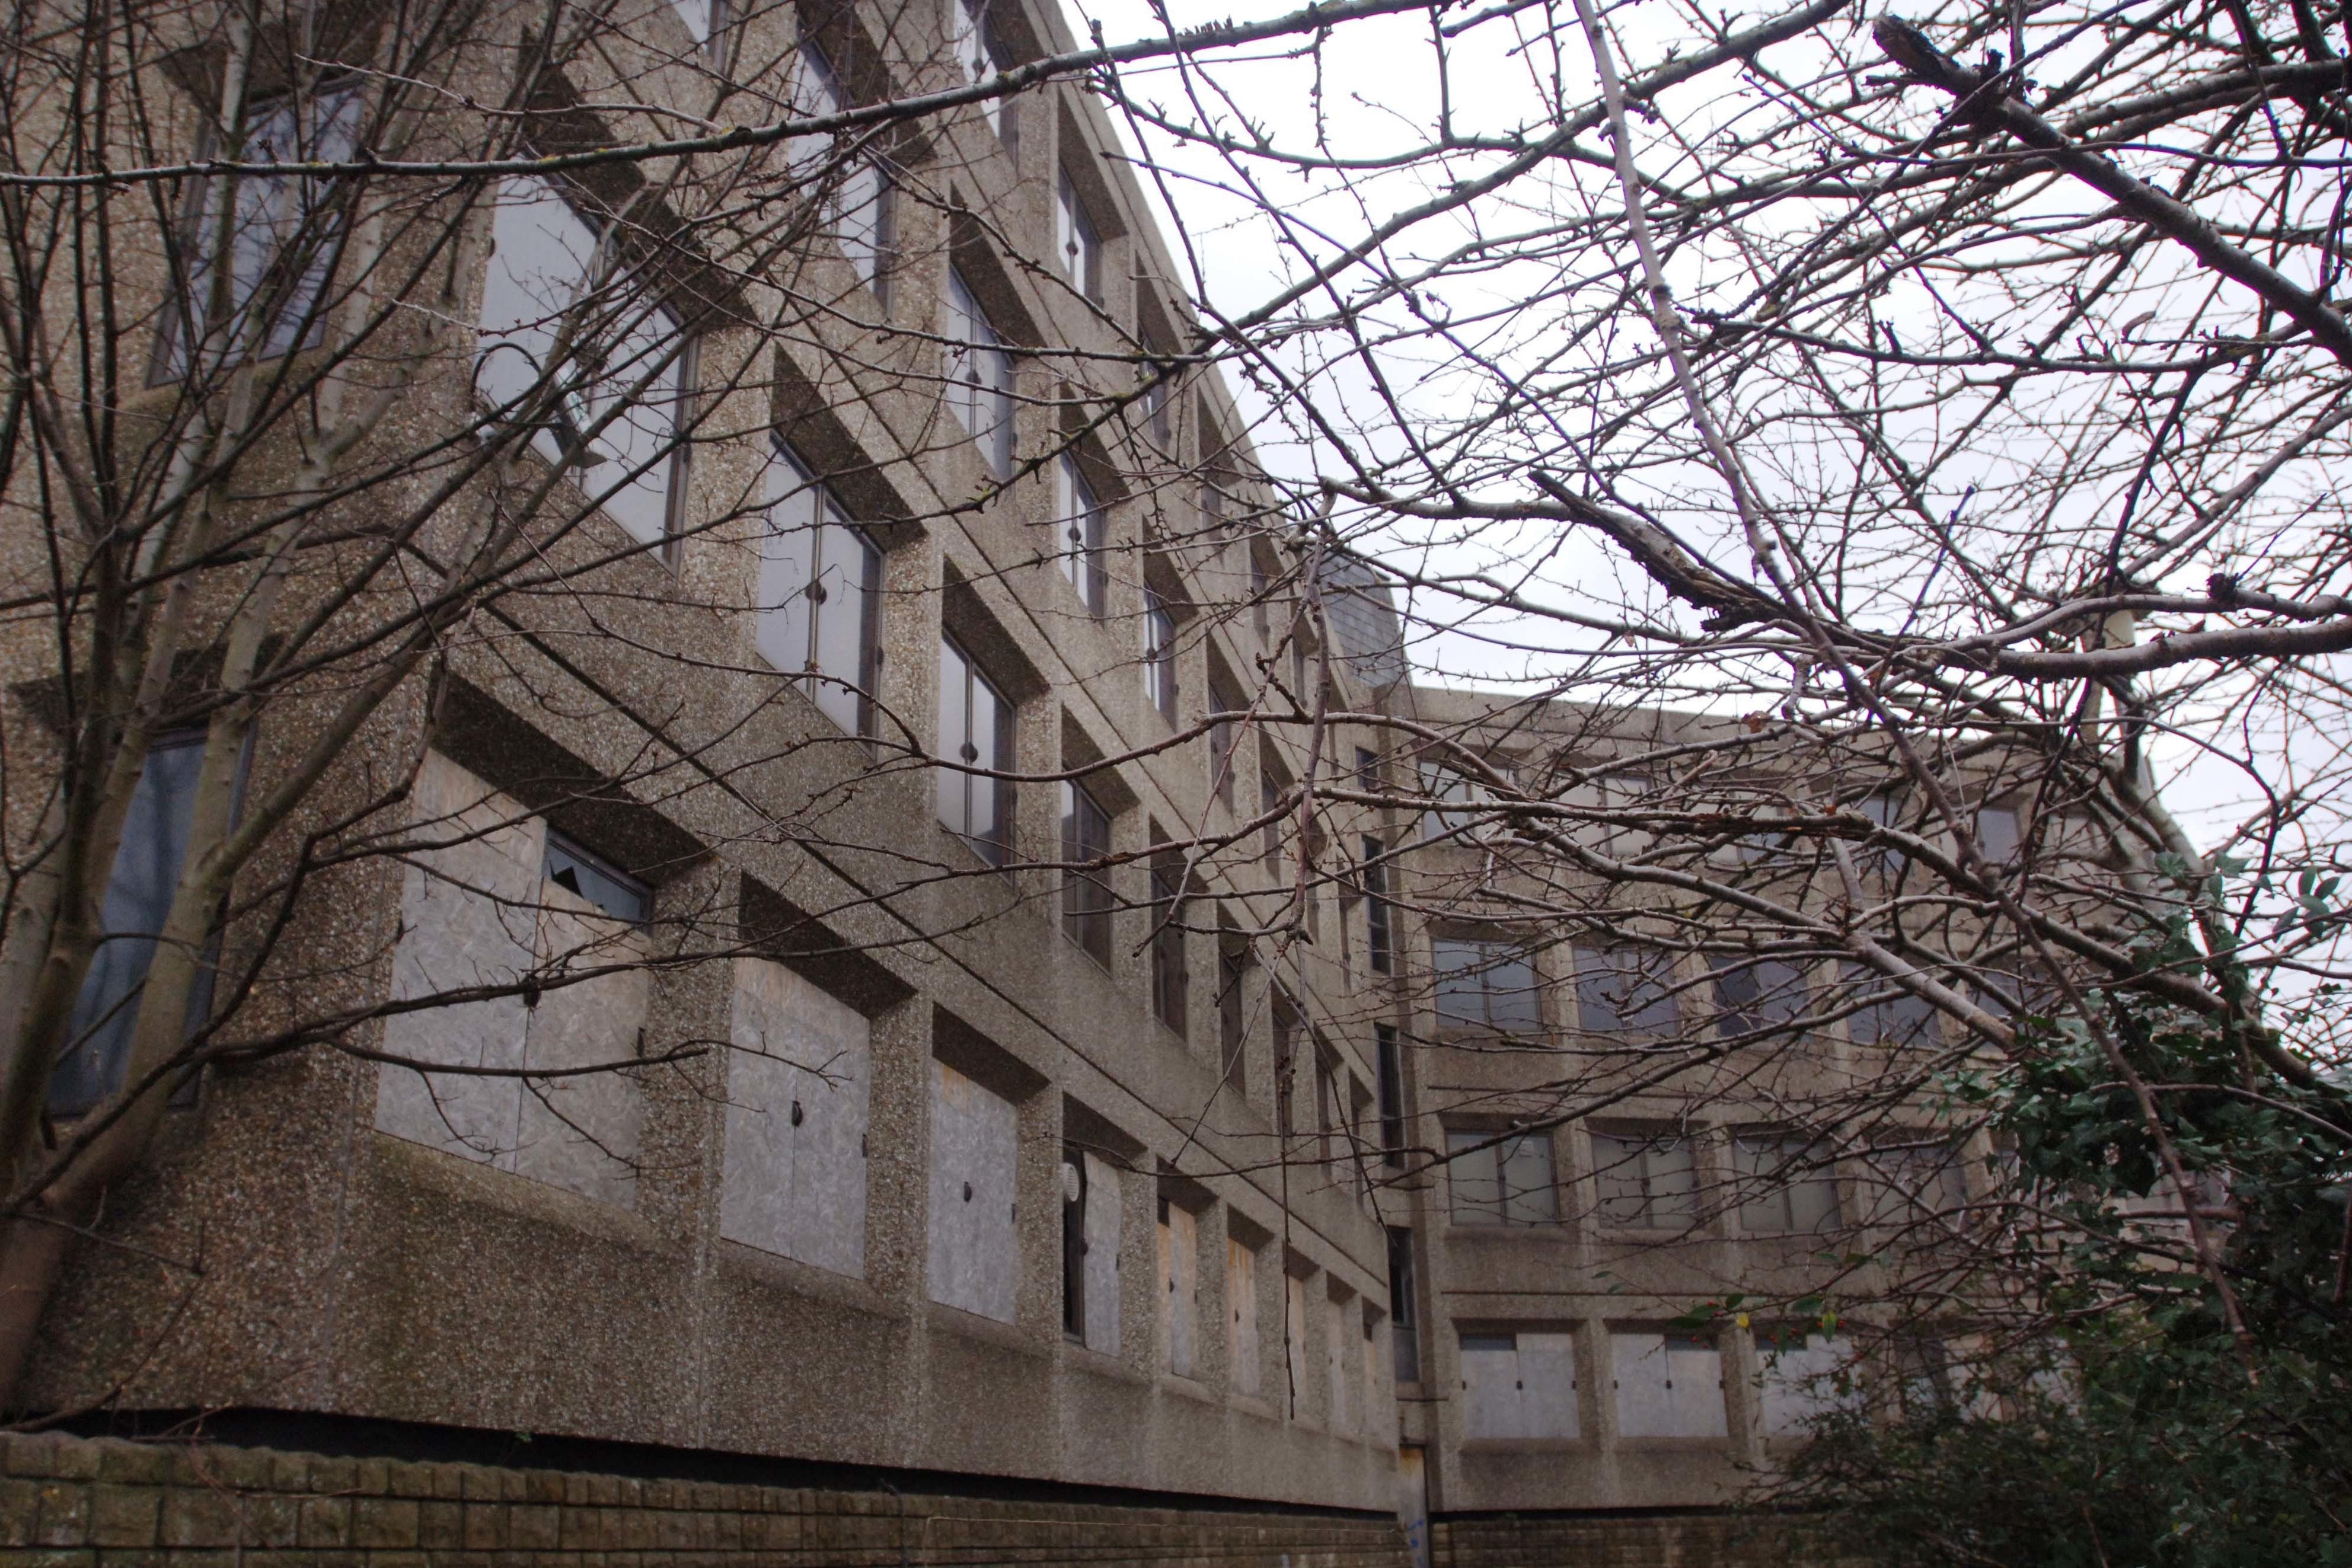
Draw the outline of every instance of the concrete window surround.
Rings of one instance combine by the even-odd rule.
[[[404,873],[402,899],[404,934],[394,954],[392,995],[395,1000],[459,987],[511,985],[558,956],[578,965],[632,965],[643,956],[641,934],[547,876],[545,821],[438,752],[428,752],[412,791],[414,832],[423,844]],[[379,1076],[374,1122],[382,1132],[625,1207],[634,1202],[637,1145],[644,1112],[639,1083],[630,1072],[589,1073],[551,1080],[449,1075],[389,1066]],[[627,1061],[636,1055],[649,979],[642,967],[626,967],[589,980],[551,987],[528,1006],[520,992],[394,1018],[385,1026],[384,1051],[411,1060],[465,1067],[558,1070]]]

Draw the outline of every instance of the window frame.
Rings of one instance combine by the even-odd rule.
[[[964,768],[984,767],[996,773],[1010,772],[1016,736],[1016,711],[1013,704],[950,632],[941,631],[940,641],[942,666],[950,655],[961,668],[965,689],[961,701],[962,746],[972,754],[956,759]],[[958,783],[961,822],[950,821],[943,810],[940,814],[940,823],[988,863],[1002,870],[1010,861],[1013,844],[1014,793],[1010,780],[955,769],[940,769],[939,793],[944,796],[952,779]],[[993,761],[985,761],[971,737],[973,686],[985,690],[994,704],[997,720],[991,740],[995,755]],[[996,833],[993,837],[971,832],[972,792],[980,788],[992,790]],[[947,695],[943,666],[940,697],[943,717]],[[935,750],[946,739],[943,732],[935,737]]]
[[[1171,725],[1177,723],[1180,696],[1176,621],[1163,598],[1155,591],[1146,586],[1142,618],[1143,645],[1142,658],[1146,700]]]
[[[1402,1047],[1399,1030],[1392,1024],[1382,1022],[1374,1024],[1376,1092],[1382,1138],[1382,1164],[1399,1169],[1404,1166],[1408,1122],[1402,1061]]]
[[[1083,871],[1080,863],[1104,859],[1111,853],[1113,817],[1084,786],[1072,779],[1061,780],[1060,837],[1063,859],[1062,927],[1065,936],[1108,971],[1112,962],[1114,902],[1106,871]]]
[[[550,465],[566,468],[565,477],[599,514],[674,569],[680,552],[688,477],[698,341],[664,290],[652,289],[623,311],[597,346],[575,343],[554,378],[524,340],[550,316],[524,317],[494,331],[485,325],[502,253],[513,260],[513,249],[495,243],[499,217],[526,204],[517,194],[524,187],[536,187],[529,204],[548,197],[588,235],[589,251],[575,273],[562,278],[569,298],[553,317],[568,316],[593,294],[643,273],[605,216],[583,204],[564,183],[524,172],[500,178],[491,194],[493,247],[476,318],[472,373],[473,396],[494,413],[517,402],[552,402],[544,417],[531,423],[530,444]],[[634,477],[599,486],[589,472],[615,463],[625,473],[641,465],[597,446],[615,426],[635,429],[628,409],[660,413],[668,428],[655,438],[667,449]],[[623,412],[590,410],[589,399],[607,383],[592,377],[605,353],[636,343],[646,357],[668,359],[657,381],[614,401]],[[520,352],[530,371],[519,392],[506,396],[484,386],[485,370],[502,350]],[[659,533],[651,536],[632,522],[635,495],[658,466],[662,474]],[[558,278],[553,268],[521,276],[509,268],[505,274],[520,290],[548,287]],[[491,379],[509,378],[501,360]],[[540,352],[553,349],[560,329]],[[610,256],[611,276],[598,282]]]
[[[1102,280],[1103,244],[1099,229],[1092,218],[1075,183],[1066,169],[1058,172],[1055,203],[1055,253],[1061,272],[1081,297],[1098,306],[1103,301]]]
[[[845,262],[887,314],[895,214],[895,185],[887,162],[868,152],[846,162],[824,193],[826,230]],[[794,99],[808,96],[821,99],[800,109],[813,119],[840,114],[852,104],[846,83],[818,39],[803,36],[794,44]],[[821,170],[831,154],[828,137],[795,138],[786,155],[796,174],[804,179]],[[853,236],[852,220],[870,208],[872,215],[863,237]],[[864,181],[871,182],[871,199],[853,203],[851,197]]]
[[[1185,900],[1181,884],[1182,867],[1166,855],[1156,855],[1150,866],[1152,931],[1150,946],[1150,973],[1153,1011],[1160,1022],[1181,1037],[1189,1033],[1189,934],[1182,925]]]
[[[771,497],[765,516],[772,519],[776,508],[807,494],[814,520],[809,529],[808,581],[771,605],[764,582],[755,608],[754,650],[846,733],[871,739],[875,732],[875,689],[878,682],[882,646],[879,632],[884,553],[870,533],[853,518],[778,434],[772,440],[771,461],[799,482],[786,496]],[[830,565],[826,544],[837,535],[856,551],[859,577],[853,589],[860,611],[855,680],[825,667],[827,610],[833,600],[823,580]],[[772,616],[789,631],[795,598],[808,606],[798,617],[805,622],[803,660],[798,670],[776,663],[761,634]],[[783,551],[771,547],[789,531],[763,528],[761,544],[761,578],[770,563],[784,561]],[[853,722],[844,723],[835,704],[847,697]]]
[[[1461,1030],[1515,1035],[1540,1033],[1545,1030],[1542,980],[1531,953],[1515,942],[1433,936],[1430,939],[1433,1004],[1440,1031]],[[1515,970],[1525,971],[1526,984],[1515,990],[1504,990],[1495,983],[1499,973]],[[1479,1006],[1476,1017],[1449,1008],[1449,998],[1475,994]],[[1442,960],[1441,954],[1459,950],[1474,954],[1471,963],[1450,965]],[[1461,982],[1465,976],[1475,980],[1475,986],[1465,987]]]
[[[1597,1194],[1596,1222],[1602,1229],[1681,1233],[1695,1229],[1697,1222],[1700,1175],[1696,1140],[1682,1131],[1594,1129],[1588,1131]],[[1610,1189],[1631,1181],[1635,1186],[1638,1209],[1628,1218],[1622,1207],[1629,1195]],[[1653,1156],[1668,1153],[1679,1155],[1680,1167],[1655,1168]],[[1679,1193],[1666,1188],[1660,1178],[1678,1176],[1683,1186]],[[1616,1152],[1604,1153],[1603,1143],[1619,1146]]]
[[[1012,476],[1014,436],[1013,369],[1012,350],[956,266],[950,265],[942,305],[950,319],[941,335],[945,357],[945,398],[950,413],[981,455],[982,461],[992,476],[1003,481]],[[984,360],[996,365],[1000,380],[981,373]],[[984,402],[990,417],[982,419]]]
[[[1572,946],[1578,1030],[1587,1035],[1665,1037],[1683,1029],[1672,953],[1665,949],[1628,943],[1600,948],[1578,943]],[[1666,967],[1664,977],[1654,977],[1645,968],[1631,972],[1619,956],[1647,954]],[[1637,984],[1630,985],[1622,1002],[1595,992],[1605,977],[1625,980],[1630,976]]]
[[[1448,1191],[1446,1210],[1449,1224],[1456,1227],[1518,1228],[1560,1225],[1559,1171],[1556,1145],[1549,1129],[1533,1129],[1514,1133],[1505,1130],[1450,1127],[1445,1132]],[[1515,1162],[1538,1155],[1544,1180],[1538,1185],[1515,1183],[1509,1169]],[[1492,1198],[1481,1197],[1472,1184],[1483,1182],[1492,1190]],[[1475,1160],[1477,1168],[1465,1169]],[[1477,1218],[1483,1211],[1493,1218]]]
[[[192,186],[174,225],[182,265],[170,270],[165,304],[146,375],[146,385],[158,388],[206,372],[194,350],[212,337],[212,256],[223,218],[222,201],[231,193],[241,207],[249,191],[267,186],[263,203],[320,187],[331,194],[350,187],[346,182],[321,182],[310,175],[246,175],[202,179]],[[331,283],[347,225],[331,200],[294,219],[293,235],[304,234],[323,210],[331,220],[317,235],[310,267],[278,303],[269,331],[250,354],[258,362],[316,349],[323,340],[329,314],[320,307]],[[349,113],[354,121],[365,110],[365,80],[356,74],[348,74],[299,89],[257,95],[246,105],[243,156],[250,159],[257,112],[275,115],[282,106],[296,117],[295,147],[310,147],[310,161],[341,162],[356,156],[356,123],[344,128],[354,143],[337,151],[320,144],[321,118],[304,129],[299,122],[306,107],[333,105],[330,117]],[[227,321],[242,318],[283,271],[287,235],[278,233],[249,283],[240,277],[237,235],[229,237]],[[220,156],[217,128],[208,123],[198,146],[206,159]],[[219,364],[242,363],[248,350],[240,343],[222,348]],[[280,335],[289,321],[303,326],[299,339],[286,340]],[[278,230],[283,223],[264,216],[263,226]],[[288,307],[297,298],[306,302],[289,316]],[[232,220],[240,230],[248,220],[241,215]]]
[[[1770,1126],[1736,1129],[1730,1142],[1735,1178],[1746,1188],[1738,1206],[1738,1226],[1741,1236],[1758,1239],[1817,1237],[1833,1233],[1843,1227],[1843,1208],[1833,1165],[1828,1164],[1828,1153],[1815,1139]],[[1807,1224],[1799,1195],[1807,1190],[1820,1195],[1822,1212]]]
[[[1074,454],[1065,452],[1056,458],[1055,471],[1055,505],[1057,554],[1062,574],[1091,614],[1099,620],[1108,615],[1107,559],[1108,509],[1086,477]]]

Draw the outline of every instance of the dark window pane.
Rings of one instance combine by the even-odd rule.
[[[47,1106],[53,1113],[68,1113],[88,1109],[121,1086],[143,987],[163,924],[170,912],[188,844],[196,785],[205,750],[202,734],[167,737],[151,749],[129,806],[101,910],[103,936],[89,965],[69,1023],[68,1046],[53,1073]],[[199,1022],[209,1003],[209,988],[200,986],[190,998],[190,1024]]]

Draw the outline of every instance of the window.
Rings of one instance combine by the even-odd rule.
[[[1846,1356],[1836,1341],[1818,1333],[1791,1332],[1759,1337],[1759,1426],[1765,1437],[1802,1437],[1812,1420],[1851,1402],[1837,1384]]]
[[[884,165],[870,157],[853,158],[836,171],[829,168],[834,148],[831,135],[797,137],[787,153],[795,176],[804,183],[831,176],[833,183],[825,193],[827,226],[859,281],[880,295],[888,262],[891,188]],[[797,109],[811,118],[842,114],[850,101],[829,59],[815,43],[803,40],[797,51]]]
[[[1217,800],[1229,809],[1234,806],[1235,789],[1235,720],[1229,717],[1212,718],[1208,732],[1208,761],[1211,787]],[[1211,679],[1209,703],[1213,713],[1225,714],[1238,713],[1244,707],[1214,676]]]
[[[1998,866],[2013,862],[2018,857],[2021,842],[2019,814],[2012,807],[1986,806],[1979,810],[1975,817],[1974,831],[1979,852],[1987,862]]]
[[[1070,178],[1066,172],[1058,180],[1055,212],[1056,256],[1072,286],[1087,299],[1099,302],[1101,296],[1101,247],[1097,234]]]
[[[1419,767],[1423,792],[1442,805],[1422,813],[1422,836],[1427,840],[1475,833],[1488,822],[1487,810],[1495,800],[1489,789],[1459,773],[1426,760]]]
[[[1350,1361],[1355,1350],[1349,1322],[1349,1303],[1335,1298],[1325,1300],[1325,1351],[1328,1430],[1340,1435],[1353,1430],[1353,1401],[1350,1396]]]
[[[1375,1024],[1377,1092],[1384,1164],[1392,1166],[1403,1166],[1406,1124],[1400,1044],[1396,1029],[1389,1024]]]
[[[1112,941],[1112,899],[1106,869],[1085,869],[1087,862],[1101,861],[1110,853],[1110,818],[1083,787],[1066,780],[1061,784],[1062,808],[1061,823],[1062,852],[1065,862],[1063,911],[1065,933],[1100,965],[1110,966]]]
[[[1186,1031],[1189,976],[1187,962],[1188,936],[1183,925],[1185,908],[1181,894],[1182,866],[1177,860],[1165,856],[1156,859],[1151,868],[1153,932],[1150,946],[1152,998],[1155,1014],[1162,1024],[1181,1035]]]
[[[1625,1437],[1722,1437],[1727,1435],[1719,1349],[1709,1341],[1664,1333],[1612,1331],[1611,1337],[1619,1435]]]
[[[646,887],[603,863],[562,836],[551,831],[546,835],[543,874],[549,883],[593,905],[605,915],[631,925],[643,923],[650,899]]]
[[[1246,1018],[1244,983],[1247,957],[1237,938],[1220,937],[1218,1008],[1222,1082],[1245,1092],[1244,1057]]]
[[[1271,768],[1262,761],[1260,770],[1260,815],[1264,819],[1261,829],[1261,855],[1271,875],[1278,879],[1281,872],[1280,855],[1284,818],[1281,802],[1286,789]]]
[[[1436,1009],[1441,1025],[1509,1031],[1534,1030],[1542,1027],[1535,968],[1525,953],[1507,943],[1433,938],[1431,945],[1436,995]]]
[[[67,1049],[53,1069],[47,1105],[53,1115],[86,1112],[123,1086],[144,983],[176,894],[192,830],[192,819],[205,747],[203,730],[168,734],[152,744],[123,820],[101,906],[101,938],[92,955],[69,1021]],[[210,1009],[210,986],[201,981],[191,991],[186,1024],[197,1028]]]
[[[999,772],[1011,770],[1013,706],[951,640],[941,638],[938,753],[943,762]],[[1006,779],[978,776],[951,767],[939,770],[939,812],[941,823],[962,837],[990,864],[1003,865],[1010,849],[1011,787]]]
[[[235,180],[234,208],[222,233],[229,180],[207,181],[197,188],[185,258],[186,292],[174,304],[155,379],[166,380],[256,346],[260,356],[272,357],[317,343],[322,331],[326,286],[342,233],[337,203],[345,183],[292,175],[247,175]],[[354,84],[260,100],[248,108],[239,156],[248,162],[346,162],[353,157],[362,98]],[[225,251],[228,270],[225,298],[216,299],[212,268]]]
[[[998,73],[986,0],[950,0],[951,48],[958,70],[970,84],[978,85],[992,80]],[[984,100],[981,111],[991,131],[1009,145],[1013,142],[1016,131],[1013,106],[1003,96]]]
[[[1870,998],[1847,1020],[1848,1036],[1854,1043],[1898,1048],[1936,1042],[1937,1013],[1932,1004],[1870,967],[1851,961],[1843,967],[1845,981],[1857,996]]]
[[[1285,1273],[1285,1313],[1286,1352],[1283,1361],[1287,1381],[1286,1407],[1288,1416],[1295,1420],[1300,1414],[1301,1372],[1306,1363],[1307,1320],[1307,1281],[1298,1274]]]
[[[730,19],[730,9],[728,0],[674,0],[676,9],[690,33],[698,43],[710,40],[728,26]]]
[[[1139,367],[1139,373],[1146,380],[1140,397],[1146,430],[1151,441],[1164,452],[1170,447],[1172,438],[1171,407],[1175,371],[1171,365],[1156,362],[1146,362]]]
[[[1453,1130],[1447,1134],[1452,1195],[1452,1218],[1454,1224],[1533,1225],[1557,1222],[1558,1211],[1550,1133],[1534,1132],[1507,1136],[1482,1131]]]
[[[1002,1322],[1014,1321],[1018,1269],[1015,1199],[1018,1155],[1016,1106],[947,1064],[933,1060],[928,1285],[932,1301]]]
[[[1625,1228],[1685,1229],[1694,1222],[1696,1186],[1693,1150],[1688,1139],[1672,1134],[1594,1134],[1591,1137],[1600,1193],[1600,1219],[1602,1226]]]
[[[1088,610],[1098,617],[1106,614],[1105,512],[1073,456],[1066,454],[1055,464],[1055,514],[1061,570]]]
[[[1391,909],[1387,895],[1388,871],[1384,862],[1386,849],[1378,839],[1368,837],[1361,839],[1362,884],[1366,904],[1368,964],[1372,972],[1381,975],[1392,974],[1394,959]]]
[[[1819,1235],[1837,1228],[1838,1218],[1836,1186],[1828,1149],[1803,1136],[1746,1132],[1734,1140],[1735,1171],[1743,1189],[1739,1213],[1740,1230],[1748,1235]]]
[[[1175,621],[1159,594],[1146,589],[1143,624],[1143,668],[1147,700],[1171,723],[1176,722],[1178,701]]]
[[[1938,1221],[1947,1226],[1956,1223],[1969,1200],[1963,1152],[1935,1129],[1924,1129],[1913,1134],[1898,1134],[1870,1148],[1864,1154],[1866,1174],[1860,1183],[1858,1195],[1865,1223],[1890,1227],[1916,1226]]]
[[[1264,562],[1253,551],[1249,563],[1250,594],[1253,625],[1256,634],[1262,641],[1270,634],[1271,587],[1268,571]]]
[[[761,657],[778,670],[799,678],[814,703],[845,731],[859,735],[872,734],[872,700],[878,654],[877,628],[881,556],[868,537],[853,524],[789,451],[778,447],[769,466],[769,504],[762,538],[755,645]]]
[[[1402,1384],[1419,1381],[1416,1290],[1412,1234],[1409,1228],[1389,1226],[1386,1229],[1391,1323],[1392,1330],[1395,1381]]]
[[[557,1073],[541,1079],[450,1074],[387,1065],[379,1071],[374,1124],[384,1133],[619,1206],[632,1204],[643,1109],[639,1082],[623,1067],[636,1057],[648,1010],[645,889],[549,832],[543,821],[440,754],[428,752],[411,794],[420,848],[405,871],[390,998],[414,1001],[461,988],[510,988],[510,994],[393,1015],[385,1020],[383,1050],[426,1064]],[[542,989],[527,1004],[522,991],[534,978],[565,967],[612,971]]]
[[[1561,1440],[1576,1438],[1580,1431],[1575,1375],[1574,1336],[1569,1333],[1462,1333],[1460,1343],[1465,1438],[1476,1440]]]
[[[1262,1354],[1258,1331],[1255,1251],[1235,1235],[1227,1237],[1226,1296],[1232,1328],[1228,1350],[1232,1386],[1238,1393],[1255,1395],[1262,1385]]]
[[[1295,1005],[1285,996],[1277,995],[1273,1001],[1274,1067],[1277,1130],[1286,1159],[1291,1155],[1290,1140],[1296,1126],[1294,1111],[1295,1080],[1297,1039],[1303,1027]]]
[[[1161,1307],[1160,1315],[1164,1370],[1174,1375],[1190,1377],[1195,1375],[1197,1357],[1197,1286],[1198,1222],[1192,1212],[1160,1198],[1158,1235]]]
[[[1796,965],[1779,959],[1741,960],[1725,956],[1710,958],[1718,1033],[1727,1040],[1788,1026],[1805,1014],[1808,1001],[1803,971]]]
[[[1066,1145],[1062,1170],[1063,1327],[1066,1338],[1108,1356],[1118,1354],[1120,1312],[1118,1265],[1122,1209],[1118,1169],[1094,1153]]]
[[[979,448],[989,472],[1000,479],[1009,477],[1013,464],[1013,371],[1011,356],[959,272],[950,269],[941,333],[946,344],[946,397],[950,413]]]
[[[727,1076],[720,1228],[722,1238],[853,1277],[864,1277],[871,1033],[867,1018],[774,960],[743,956],[736,958]]]
[[[534,425],[532,444],[551,463],[571,462],[576,482],[610,517],[639,543],[660,544],[671,532],[674,493],[682,476],[679,423],[683,382],[679,324],[664,305],[649,302],[613,258],[606,242],[551,183],[521,175],[500,185],[493,215],[493,246],[481,307],[475,387],[501,415],[527,415]],[[558,360],[568,327],[568,357]]]
[[[1856,845],[1854,853],[1858,868],[1868,880],[1884,884],[1895,881],[1906,863],[1906,857],[1892,845]],[[1857,810],[1883,830],[1903,828],[1903,798],[1892,791],[1872,794],[1854,803]]]
[[[1658,950],[1632,947],[1601,950],[1579,946],[1576,951],[1580,1025],[1586,1033],[1672,1033],[1677,1025],[1677,1006],[1671,989],[1671,956]]]

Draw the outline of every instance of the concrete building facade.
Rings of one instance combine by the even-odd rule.
[[[844,166],[791,275],[692,285],[724,308],[647,310],[611,340],[659,363],[664,333],[696,332],[601,438],[627,477],[562,498],[593,515],[551,548],[545,589],[505,594],[353,744],[341,804],[404,781],[378,821],[401,849],[314,883],[288,956],[236,1000],[265,1019],[484,992],[370,1020],[351,1043],[208,1067],[58,1286],[19,1403],[101,1424],[235,1412],[246,1435],[457,1431],[1040,1487],[1332,1521],[1335,1560],[1370,1561],[1366,1520],[1533,1513],[1660,1519],[1728,1503],[1801,1412],[1803,1356],[1759,1359],[1753,1325],[1679,1323],[1733,1281],[1770,1288],[1853,1187],[1843,1175],[1727,1218],[1686,1201],[1772,1155],[1769,1125],[1695,1079],[1560,1122],[1558,1062],[1478,1043],[1626,1027],[1557,941],[1519,970],[1443,915],[1478,846],[1380,798],[1429,788],[1390,729],[1317,714],[1391,715],[1475,735],[1481,698],[1412,686],[1380,580],[1360,569],[1306,570],[1217,376],[1166,368],[1194,337],[1179,265],[1098,102],[1056,83],[926,122],[921,142]],[[719,10],[661,0],[561,66],[565,110],[613,141],[652,135],[653,105],[763,61],[744,89],[820,110],[975,78],[1076,43],[1057,9],[1010,1]],[[600,229],[573,184],[516,173],[476,215],[467,343],[407,420],[525,397],[555,349],[541,305],[596,270]],[[526,17],[498,11],[469,68],[488,80],[522,48]],[[552,460],[611,413],[590,397],[532,440]],[[292,722],[256,741],[256,789],[303,745]],[[64,1124],[121,1082],[101,1051]],[[17,646],[14,690],[43,678],[40,649]],[[504,983],[555,964],[545,991]]]

